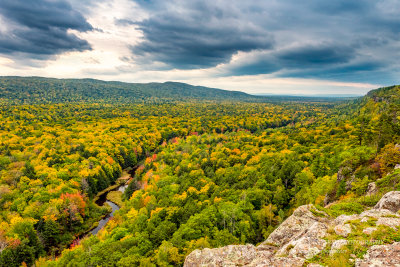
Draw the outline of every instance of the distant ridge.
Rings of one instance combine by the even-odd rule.
[[[253,95],[238,91],[232,91],[201,86],[194,86],[189,84],[177,82],[169,82],[159,83],[155,82],[147,83],[131,83],[116,81],[105,81],[88,78],[82,79],[64,79],[37,77],[0,76],[0,104],[41,104],[64,103],[74,103],[78,102],[87,103],[97,103],[120,104],[151,102],[199,101],[230,101],[253,102],[322,102],[345,101],[360,97],[359,96],[315,95],[316,96],[298,95],[275,95],[271,94]]]
[[[262,101],[264,97],[250,95],[243,92],[218,89],[199,86],[193,86],[188,84],[175,82],[155,83],[129,83],[113,81],[104,81],[92,79],[63,79],[36,77],[26,77],[4,76],[0,78],[0,103],[29,104],[82,102],[125,103],[164,101],[210,100],[223,101]]]

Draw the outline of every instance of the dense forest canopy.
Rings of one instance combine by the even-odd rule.
[[[398,175],[387,176],[400,161],[399,85],[372,91],[365,97],[351,101],[267,100],[245,94],[173,83],[155,84],[129,84],[88,80],[69,80],[5,77],[0,79],[0,208],[0,266],[33,266],[159,266],[182,265],[186,255],[197,248],[261,242],[298,206],[310,203],[322,206],[338,201],[330,210],[334,214],[357,212],[373,204],[376,199],[363,197],[370,182],[377,180],[382,193],[394,188],[400,189]],[[112,198],[122,207],[103,230],[82,240],[80,244],[70,244],[74,239],[92,228],[100,218],[109,212],[109,208],[93,203],[98,193],[113,185],[123,170],[130,167],[138,167],[123,195],[112,194]]]
[[[196,100],[226,100],[259,101],[263,97],[252,96],[242,92],[221,90],[175,82],[155,83],[142,84],[138,83],[108,82],[92,79],[61,79],[34,77],[0,77],[0,101],[22,104],[81,102],[123,103],[139,103],[145,101],[157,101]]]

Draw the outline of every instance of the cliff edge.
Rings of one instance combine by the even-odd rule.
[[[249,244],[245,245],[230,245],[225,247],[210,249],[195,250],[187,256],[184,265],[188,267],[199,266],[308,266],[313,267],[327,265],[333,265],[340,266],[338,262],[349,263],[358,267],[371,266],[400,266],[400,217],[399,213],[400,207],[400,191],[393,191],[385,194],[374,207],[359,214],[347,215],[341,215],[336,218],[330,215],[322,208],[318,209],[313,205],[304,205],[296,209],[291,216],[284,221],[264,242],[257,246]]]

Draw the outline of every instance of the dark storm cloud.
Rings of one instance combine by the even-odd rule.
[[[366,62],[360,62],[345,64],[337,66],[329,66],[326,68],[315,69],[313,68],[296,69],[285,73],[280,77],[287,77],[310,78],[315,78],[331,80],[353,81],[360,82],[365,81],[364,73],[374,73],[378,74],[384,78],[379,82],[383,82],[394,78],[388,73],[384,74],[383,68],[386,66],[381,63],[372,61]]]
[[[235,66],[229,66],[228,69],[228,74],[236,76],[247,75],[268,74],[273,73],[280,70],[282,68],[281,67],[273,58],[269,57],[264,57],[264,58],[248,63],[239,64]]]
[[[173,67],[182,69],[210,67],[229,61],[232,55],[240,51],[251,51],[257,49],[270,49],[273,45],[273,38],[269,33],[260,27],[251,23],[239,20],[236,13],[225,9],[226,7],[206,3],[202,1],[193,1],[189,3],[182,4],[183,13],[171,8],[136,24],[144,35],[144,40],[137,45],[132,47],[132,50],[135,55],[140,57],[139,60],[154,60],[161,61]],[[151,3],[146,3],[146,5],[151,5]]]
[[[91,48],[87,41],[81,39],[72,33],[68,33],[68,30],[89,31],[93,29],[81,14],[72,8],[69,2],[63,1],[39,0],[21,1],[23,0],[2,0],[0,6],[0,14],[7,27],[5,32],[0,33],[0,53],[15,54],[26,53],[32,58],[44,58],[67,51],[83,51]]]
[[[284,69],[288,70],[307,69],[316,69],[320,70],[331,66],[350,62],[355,55],[354,47],[340,46],[340,44],[321,44],[319,45],[310,45],[291,48],[282,50],[278,52],[272,51],[265,54],[261,54],[246,61],[236,64],[229,68],[229,72],[234,75],[245,75],[268,74]]]
[[[211,67],[225,62],[226,75],[248,75],[274,73],[278,76],[322,78],[330,77],[340,80],[342,76],[346,76],[348,80],[357,79],[361,76],[371,83],[385,78],[384,71],[399,70],[399,63],[392,59],[400,57],[400,15],[400,2],[392,0],[375,1],[371,0],[350,1],[344,0],[322,1],[318,0],[302,1],[295,0],[279,1],[258,1],[254,0],[242,1],[215,0],[210,1],[185,1],[137,0],[136,3],[148,13],[148,19],[136,22],[143,35],[143,41],[132,47],[133,57],[138,63],[147,64],[154,61],[164,62],[168,67],[181,69]],[[248,58],[239,61],[231,60],[232,56],[240,52],[248,52]],[[258,57],[252,57],[251,53],[256,53]]]
[[[325,45],[321,44],[321,45],[304,46],[293,49],[289,49],[285,51],[278,53],[277,58],[278,60],[282,61],[282,65],[286,67],[297,67],[312,66],[319,65],[317,66],[348,62],[354,56],[355,52],[352,47],[344,47],[339,44],[329,45]]]

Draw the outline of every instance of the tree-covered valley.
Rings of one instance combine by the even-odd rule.
[[[375,204],[385,192],[400,189],[399,171],[394,169],[400,162],[400,86],[395,86],[373,90],[364,97],[355,99],[280,98],[256,97],[246,94],[173,83],[159,84],[129,84],[82,80],[5,77],[0,79],[0,266],[181,266],[189,253],[198,248],[211,248],[234,244],[259,244],[299,206],[311,203],[322,208],[330,204],[326,211],[333,215],[358,213]],[[119,182],[124,169],[131,171],[125,192],[111,191],[106,197],[121,207],[97,235],[86,234],[111,210],[107,205],[99,206],[95,202],[99,195]],[[375,181],[380,191],[376,195],[366,196],[368,185]]]

